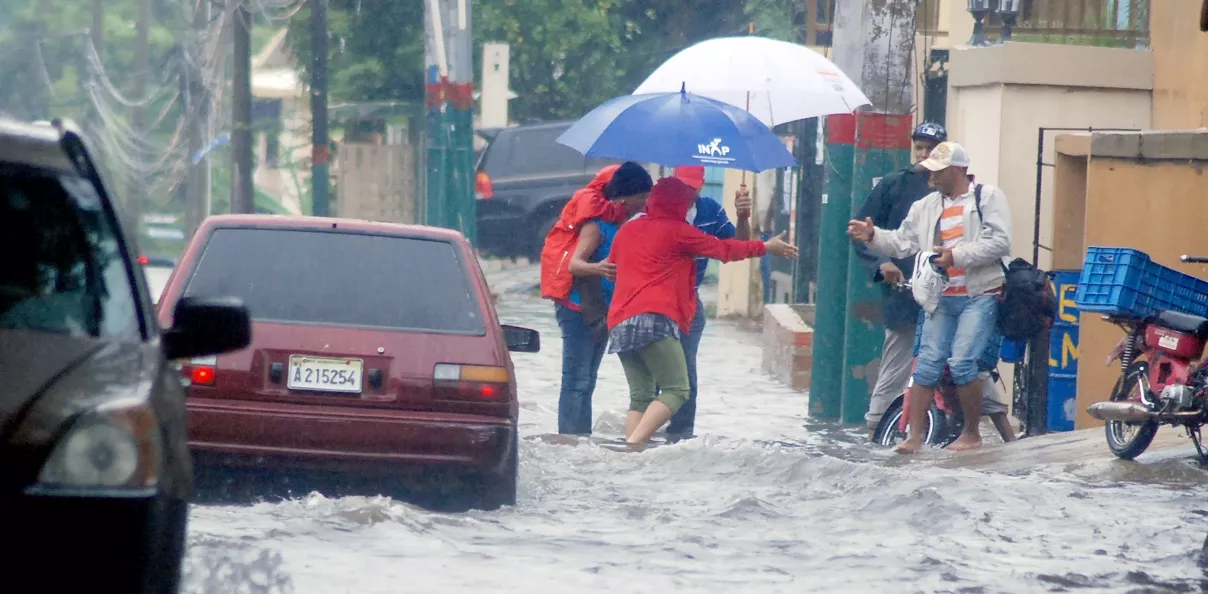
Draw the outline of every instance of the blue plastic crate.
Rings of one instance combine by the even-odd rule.
[[[1125,248],[1090,246],[1079,280],[1075,300],[1080,310],[1107,314],[1145,316],[1162,310],[1172,310],[1201,316],[1208,314],[1208,283],[1151,261],[1148,255],[1135,249]]]

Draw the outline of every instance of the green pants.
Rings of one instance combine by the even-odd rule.
[[[669,408],[674,415],[689,399],[690,387],[685,357],[680,341],[674,338],[666,338],[641,348],[624,352],[618,354],[624,369],[630,391],[630,411],[644,413],[651,402],[655,400],[656,388],[659,392],[657,399]]]

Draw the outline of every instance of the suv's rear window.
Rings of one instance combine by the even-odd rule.
[[[500,133],[488,148],[484,158],[483,169],[487,174],[494,178],[565,174],[582,174],[585,170],[585,157],[574,150],[555,141],[567,128],[560,126],[550,128],[520,129],[506,130]]]
[[[465,268],[452,242],[345,232],[271,229],[216,229],[208,240],[184,292],[186,296],[234,296],[242,298],[254,320],[339,325],[446,333],[485,334],[480,306]]]

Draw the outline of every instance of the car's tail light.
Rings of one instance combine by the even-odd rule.
[[[181,371],[187,387],[191,385],[210,386],[214,384],[216,377],[216,372],[217,356],[209,356],[207,357],[195,357],[182,365]]]
[[[148,265],[149,263],[149,258],[146,256],[140,256],[137,258],[137,262],[142,265]]]
[[[493,185],[489,177],[485,172],[479,171],[476,176],[476,180],[475,191],[477,199],[489,199],[493,197]]]
[[[494,366],[459,365],[455,364],[437,364],[434,368],[434,386],[437,399],[488,401],[506,401],[510,399],[511,376],[507,368]]]

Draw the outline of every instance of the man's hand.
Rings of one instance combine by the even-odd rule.
[[[592,265],[595,273],[599,276],[611,281],[615,281],[616,275],[616,265],[606,260],[596,263]]]
[[[796,258],[798,255],[798,248],[783,241],[786,232],[781,233],[765,242],[766,251],[774,255],[785,258]]]
[[[742,185],[735,195],[735,207],[736,213],[738,218],[750,217],[752,210],[752,199],[745,185]]]
[[[863,221],[853,220],[849,221],[847,230],[847,234],[854,240],[867,243],[871,240],[875,231],[875,226],[870,217],[866,217]]]
[[[880,271],[885,283],[891,287],[903,284],[905,281],[902,271],[892,262],[886,262],[880,265]]]
[[[954,264],[953,254],[952,249],[940,246],[937,246],[933,249],[937,256],[933,261],[933,263],[941,268],[946,269],[952,267]]]

